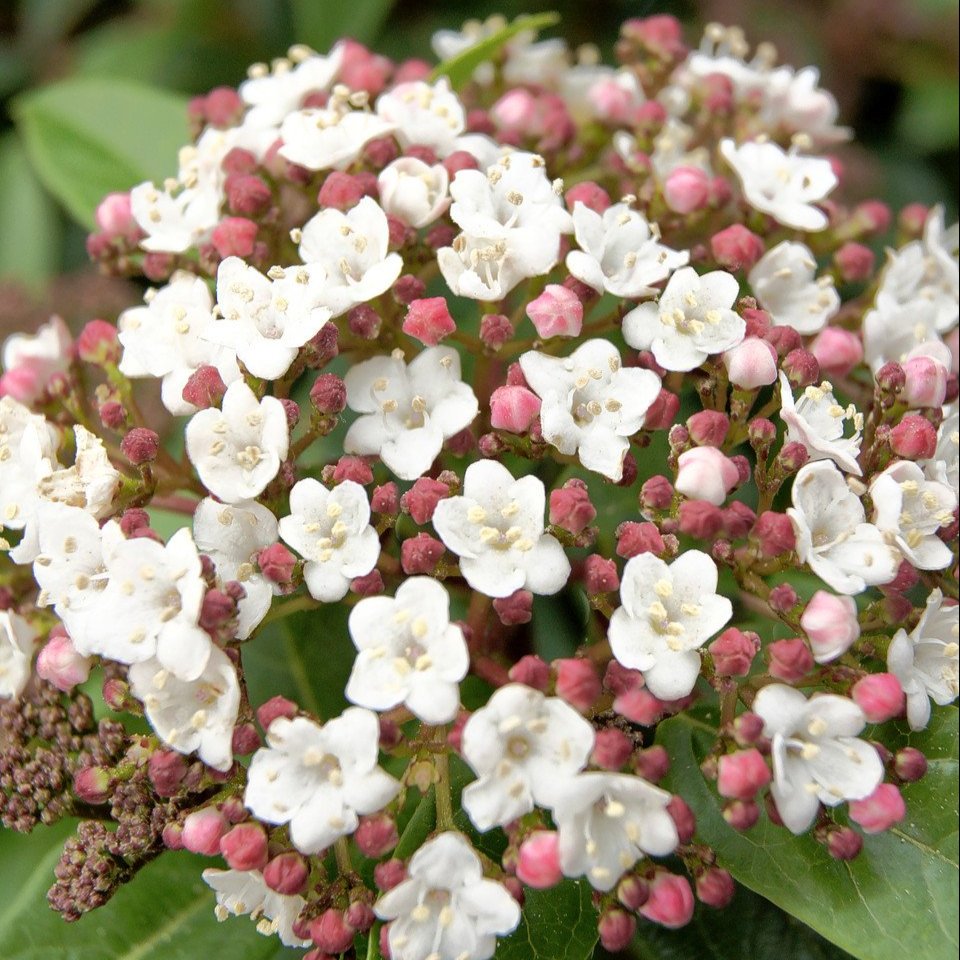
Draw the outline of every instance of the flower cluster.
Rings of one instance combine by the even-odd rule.
[[[91,819],[71,841],[50,900],[69,920],[100,904],[163,846],[223,857],[228,868],[204,870],[220,918],[248,913],[260,931],[319,958],[346,952],[375,935],[392,960],[485,960],[519,924],[525,888],[549,888],[570,878],[593,888],[603,946],[623,949],[640,921],[682,927],[698,899],[720,908],[734,887],[717,854],[697,839],[694,811],[673,781],[660,730],[698,708],[713,732],[700,766],[731,829],[749,830],[761,817],[824,844],[823,857],[855,857],[868,834],[888,829],[906,814],[899,786],[923,775],[923,755],[862,739],[867,723],[924,729],[935,707],[957,699],[958,235],[939,208],[903,211],[897,247],[878,268],[871,245],[888,237],[892,214],[879,200],[845,204],[843,165],[825,152],[849,136],[815,73],[749,58],[741,33],[715,26],[690,50],[672,17],[626,21],[613,67],[575,58],[563,42],[516,33],[458,89],[422,61],[394,63],[346,40],[324,55],[302,48],[191,105],[199,128],[171,179],[104,199],[88,249],[105,270],[144,276],[155,286],[111,323],[92,319],[75,339],[60,320],[6,342],[0,386],[0,722],[0,793],[5,823],[20,829],[98,806],[116,834]],[[276,625],[292,615],[323,666],[333,631],[357,648],[336,716],[263,690],[286,664]],[[147,718],[150,736],[93,723],[81,685],[97,667],[111,708]],[[494,24],[434,37],[446,57],[494,33]],[[474,846],[488,830],[507,836],[499,863]],[[300,682],[329,693],[332,680],[321,667]],[[357,853],[375,862],[373,886],[353,863]]]

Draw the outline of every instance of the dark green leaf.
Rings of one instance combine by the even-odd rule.
[[[127,189],[145,180],[160,181],[176,172],[178,148],[189,141],[185,100],[170,93],[126,82],[94,78],[72,80],[43,88],[19,98],[14,105],[18,126],[34,169],[47,188],[67,207],[71,214],[86,226],[92,226],[95,207],[107,192]]]
[[[591,887],[583,881],[566,880],[559,885],[548,890],[527,890],[520,926],[513,934],[499,943],[495,955],[495,960],[585,960],[592,956],[597,939],[597,915],[592,903]]]
[[[293,17],[296,42],[307,44],[324,54],[339,38],[348,37],[369,45],[376,39],[393,5],[395,0],[292,0]]]
[[[929,729],[921,734],[900,733],[901,741],[911,743],[927,755],[930,765],[926,778],[903,789],[908,811],[906,821],[886,833],[865,838],[862,855],[850,863],[835,862],[809,835],[797,837],[763,819],[753,830],[741,835],[727,825],[720,814],[717,797],[701,776],[698,763],[714,738],[711,730],[686,714],[661,723],[657,739],[668,749],[673,763],[667,786],[684,797],[697,814],[698,837],[716,850],[719,864],[729,870],[741,884],[761,894],[861,960],[903,960],[904,956],[933,960],[956,955],[958,940],[957,879],[958,875],[957,710],[953,707],[937,710]]]
[[[535,652],[546,661],[572,656],[580,644],[584,642],[589,611],[583,592],[575,588],[569,588],[556,595],[547,597],[536,596],[534,600],[532,624],[533,640]]]

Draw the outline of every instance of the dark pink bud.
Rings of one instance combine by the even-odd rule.
[[[379,335],[382,323],[381,318],[372,307],[367,304],[361,304],[350,309],[347,314],[348,327],[353,334],[363,339],[375,339]]]
[[[565,192],[565,200],[569,210],[572,211],[578,201],[598,213],[601,214],[611,206],[612,201],[607,191],[592,181],[583,181]]]
[[[847,282],[862,282],[868,280],[873,272],[875,260],[874,253],[870,248],[856,242],[847,242],[837,250],[834,256],[834,261],[842,279]]]
[[[802,349],[802,339],[797,331],[789,325],[777,325],[770,328],[764,338],[776,349],[778,356],[785,357],[790,354],[793,350]]]
[[[592,663],[588,660],[580,658],[565,658],[552,661],[556,674],[556,694],[582,713],[588,712],[601,694],[601,682]]]
[[[652,783],[657,783],[666,776],[670,768],[670,757],[665,748],[659,745],[655,745],[648,748],[637,751],[633,762],[636,773],[644,779]]]
[[[864,799],[851,801],[849,805],[850,818],[867,834],[875,834],[887,830],[906,816],[906,806],[898,787],[889,783],[881,783],[870,796]]]
[[[126,434],[120,444],[121,450],[130,462],[135,465],[139,465],[151,462],[156,459],[160,444],[160,437],[155,431],[145,428],[135,427]]]
[[[810,346],[810,352],[818,361],[820,372],[828,377],[845,377],[863,358],[863,347],[859,335],[838,327],[828,326],[820,332]]]
[[[919,236],[922,232],[929,214],[929,208],[920,203],[911,203],[902,208],[898,217],[898,223],[902,231],[913,236]]]
[[[73,779],[73,791],[80,800],[86,803],[97,805],[107,802],[111,797],[113,782],[110,771],[106,767],[92,765],[84,767],[76,772]]]
[[[784,358],[781,368],[787,376],[791,386],[795,389],[799,389],[815,383],[820,379],[820,367],[816,357],[811,353],[801,348],[797,348],[789,352]]]
[[[785,514],[770,511],[766,511],[758,517],[751,533],[758,543],[762,554],[766,557],[773,557],[793,550],[796,545],[796,538],[794,529],[790,518]]]
[[[325,373],[318,376],[310,391],[310,401],[319,413],[327,415],[335,415],[340,413],[346,408],[346,388],[343,380],[335,374]]]
[[[385,586],[382,576],[379,570],[375,569],[367,574],[353,579],[350,584],[350,591],[355,594],[361,597],[366,597],[378,595],[384,592]]]
[[[338,342],[339,330],[333,322],[327,322],[313,338],[306,343],[302,355],[306,361],[307,366],[313,369],[320,369],[338,355]]]
[[[405,573],[411,575],[432,573],[445,551],[444,545],[439,541],[425,533],[421,533],[402,542],[401,547],[401,566]]]
[[[614,953],[624,950],[629,946],[637,927],[637,921],[633,915],[620,908],[612,907],[605,910],[599,919],[598,928],[600,944],[606,950]]]
[[[723,808],[722,814],[727,823],[734,829],[744,832],[750,829],[759,821],[760,809],[757,803],[752,800],[745,800],[735,799],[726,803]]]
[[[204,595],[199,618],[200,625],[209,632],[214,632],[228,625],[231,620],[236,616],[237,610],[236,601],[227,592],[216,589],[209,589]]]
[[[758,715],[751,712],[745,712],[736,718],[733,724],[734,739],[741,746],[751,746],[759,741],[763,734],[764,720]]]
[[[184,821],[182,838],[184,847],[192,852],[209,856],[216,856],[220,851],[220,840],[228,830],[228,823],[220,811],[214,807],[207,807],[189,814]]]
[[[792,609],[799,601],[798,595],[793,587],[788,583],[783,583],[772,588],[768,596],[767,601],[772,610],[779,613],[784,613]]]
[[[731,875],[725,870],[715,867],[709,867],[698,875],[695,882],[697,897],[702,902],[717,909],[721,909],[727,906],[732,900],[735,893],[735,883]]]
[[[720,676],[746,676],[749,672],[753,660],[760,648],[760,640],[758,635],[752,632],[746,633],[732,626],[724,631],[709,645],[708,649],[713,659],[715,672]]]
[[[549,685],[550,675],[550,667],[546,662],[536,655],[529,654],[524,656],[509,669],[508,676],[512,681],[524,684],[540,691],[545,691]]]
[[[901,365],[893,361],[889,361],[878,370],[875,376],[876,382],[881,392],[893,398],[902,391],[906,382],[906,377]]]
[[[470,170],[478,168],[478,161],[473,155],[465,151],[455,151],[447,156],[442,162],[448,173],[451,180],[462,170]]]
[[[121,530],[127,538],[134,536],[142,530],[149,529],[150,521],[150,517],[146,510],[138,508],[129,508],[121,515],[120,522]]]
[[[726,438],[730,425],[730,421],[726,414],[711,410],[703,410],[693,415],[688,419],[686,424],[689,435],[696,444],[714,447],[720,447]]]
[[[231,744],[234,755],[243,756],[249,755],[262,745],[261,738],[255,727],[252,723],[243,723],[236,726],[233,731]]]
[[[665,704],[644,688],[635,688],[617,696],[613,704],[614,711],[632,722],[645,726],[651,726],[661,719],[665,711]]]
[[[456,330],[456,324],[450,314],[445,297],[435,297],[415,300],[410,304],[402,326],[403,332],[429,346],[435,346],[444,338]]]
[[[406,869],[402,860],[392,859],[377,865],[374,869],[374,881],[378,889],[384,892],[394,888],[406,879]]]
[[[268,848],[266,832],[260,824],[252,822],[240,823],[231,829],[220,838],[219,845],[220,852],[232,870],[262,870],[268,863]]]
[[[620,730],[612,727],[597,731],[591,760],[594,764],[605,769],[617,771],[621,769],[630,757],[633,750],[633,744],[630,738]]]
[[[752,748],[723,755],[718,759],[718,774],[717,785],[718,791],[722,797],[744,800],[752,800],[757,792],[771,782],[771,771],[764,758],[758,750]]]
[[[799,681],[813,669],[814,665],[813,655],[803,640],[798,638],[775,641],[767,647],[767,653],[769,657],[769,671],[771,675],[779,679],[792,683]]]
[[[668,510],[672,503],[674,492],[673,487],[668,479],[661,475],[655,475],[646,480],[641,487],[640,502],[645,509],[660,510]]]
[[[930,422],[921,416],[911,414],[904,417],[889,433],[889,445],[896,455],[905,459],[914,460],[930,459],[935,455],[937,443],[937,431]]]
[[[272,202],[272,193],[270,188],[260,177],[250,174],[236,173],[227,176],[224,187],[230,212],[245,217],[257,217],[266,212]]]
[[[575,535],[580,533],[596,518],[596,510],[590,500],[586,484],[578,479],[570,479],[561,488],[551,491],[549,501],[549,515],[550,523],[560,527]]]
[[[644,421],[644,428],[648,430],[667,429],[675,422],[680,406],[680,398],[666,389],[662,389],[647,411]]]
[[[843,861],[850,861],[856,858],[862,850],[863,840],[859,833],[848,827],[841,827],[829,832],[826,839],[827,850],[832,858]]]
[[[769,346],[774,347],[774,356],[777,352],[775,340],[769,339],[773,329],[772,319],[768,312],[755,306],[755,302],[746,298],[740,301],[740,312],[746,324],[745,338],[762,338],[767,340]],[[794,345],[799,343],[799,337],[795,336]],[[791,328],[783,328],[790,331],[795,335]],[[754,303],[754,306],[747,306],[748,303]]]
[[[277,695],[267,701],[258,708],[256,712],[258,722],[263,729],[267,730],[275,719],[282,717],[286,719],[293,719],[299,711],[297,704],[287,698]]]
[[[744,503],[737,501],[733,501],[728,508],[722,510],[722,529],[725,536],[732,540],[742,539],[750,532],[756,519],[754,512]]]
[[[789,474],[798,471],[809,459],[809,453],[804,445],[798,442],[791,442],[784,445],[775,459],[785,473]]]
[[[370,905],[360,900],[356,900],[349,905],[345,914],[345,918],[347,925],[362,933],[366,932],[372,927],[376,917]]]
[[[562,873],[559,860],[558,835],[555,831],[540,830],[531,834],[521,845],[518,852],[516,867],[516,876],[526,885],[536,889],[544,889],[554,886],[562,880]]]
[[[866,231],[873,233],[883,233],[888,230],[892,219],[889,207],[884,203],[878,200],[869,200],[862,203],[855,209],[854,214],[855,219],[862,223]]]
[[[508,317],[501,314],[486,314],[481,318],[480,329],[480,337],[484,344],[492,350],[498,350],[513,337],[513,327]]]
[[[116,364],[120,358],[120,345],[118,340],[116,327],[104,320],[94,319],[85,324],[76,341],[77,356],[85,362],[99,365],[108,364]]]
[[[283,544],[275,543],[261,550],[257,556],[257,560],[260,570],[267,579],[276,584],[285,586],[291,583],[297,559]]]
[[[232,256],[247,258],[253,253],[258,227],[256,223],[248,219],[240,217],[226,217],[214,228],[211,238],[211,242],[221,258]]]
[[[271,890],[286,895],[297,895],[305,889],[309,874],[309,869],[303,857],[293,851],[287,851],[271,859],[263,870],[264,881]]]
[[[431,521],[435,509],[440,500],[446,498],[450,495],[450,490],[446,483],[427,477],[421,477],[413,484],[412,488],[400,498],[400,505],[412,518],[416,523],[422,525]]]
[[[331,954],[339,954],[350,948],[353,944],[355,929],[347,923],[343,912],[334,908],[328,908],[319,917],[310,923],[310,936],[317,947]]]
[[[900,683],[895,675],[888,673],[866,675],[853,686],[850,696],[861,707],[869,723],[880,723],[901,715],[905,708],[905,695]]]
[[[521,589],[516,591],[508,597],[494,599],[492,605],[500,620],[505,625],[516,625],[531,622],[532,616],[533,594],[529,591]]]
[[[214,366],[204,365],[196,369],[190,376],[182,391],[183,400],[200,409],[220,406],[226,387],[219,372]]]
[[[749,271],[763,255],[765,248],[761,238],[740,224],[734,224],[712,236],[710,243],[712,256],[719,266],[731,272],[741,271]]]
[[[421,279],[411,274],[406,274],[399,277],[392,287],[392,296],[400,304],[409,306],[423,297],[426,290],[426,286]]]
[[[679,166],[670,171],[663,186],[663,193],[667,206],[675,212],[684,215],[703,209],[709,203],[711,194],[711,178],[704,170],[691,166]]]
[[[300,418],[300,408],[297,402],[289,398],[280,398],[280,402],[284,409],[285,417],[288,429],[292,431],[296,426]]]
[[[653,522],[642,522],[626,521],[618,526],[615,533],[617,538],[616,554],[624,558],[630,558],[645,553],[651,553],[660,557],[665,552],[665,545],[659,530]],[[645,488],[652,482],[647,480]],[[666,478],[650,478],[653,480]],[[659,487],[652,488],[659,491]]]
[[[603,557],[597,554],[592,554],[584,560],[583,575],[584,585],[588,594],[595,595],[614,591],[618,589],[620,584],[617,568],[614,561]]]
[[[98,414],[103,425],[109,429],[120,431],[125,426],[127,417],[127,412],[121,403],[114,401],[107,401],[100,405],[98,410]]]
[[[723,527],[723,515],[719,507],[705,500],[686,500],[680,504],[678,515],[680,531],[697,539],[713,540]]]
[[[182,755],[172,751],[158,750],[150,756],[147,770],[149,778],[159,796],[166,798],[174,796],[179,792],[182,782],[188,771],[188,762]]]
[[[624,667],[613,658],[608,664],[603,679],[603,684],[606,689],[618,696],[637,688],[641,688],[645,685],[642,672]]]
[[[327,176],[319,191],[317,199],[320,206],[344,211],[354,207],[367,192],[365,181],[356,176],[339,171],[332,171]]]
[[[400,496],[396,483],[391,481],[375,488],[371,497],[371,508],[373,512],[393,516],[400,512]]]
[[[505,430],[512,433],[521,434],[526,432],[540,412],[542,399],[524,386],[505,385],[498,388],[490,395],[490,423],[493,428]]]
[[[365,460],[359,457],[345,455],[339,459],[332,473],[332,478],[335,483],[339,483],[345,480],[351,480],[363,486],[373,481],[373,473],[371,468]]]
[[[901,780],[908,783],[918,781],[926,775],[928,762],[924,754],[915,748],[911,747],[905,747],[895,753],[893,767],[894,771]]]
[[[619,881],[616,893],[618,901],[630,910],[636,912],[645,903],[649,896],[649,888],[646,882],[640,877],[634,874],[628,874]]]
[[[362,818],[353,836],[355,842],[362,853],[366,856],[373,859],[379,859],[396,846],[399,840],[399,836],[396,823],[393,818],[385,814],[381,813]]]
[[[683,877],[658,869],[649,885],[649,897],[639,911],[642,916],[669,929],[675,929],[684,926],[691,920],[695,906],[694,897],[688,881]]]

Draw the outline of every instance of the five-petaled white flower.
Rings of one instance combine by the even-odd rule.
[[[485,706],[472,714],[463,729],[462,754],[480,779],[464,788],[461,804],[476,827],[482,831],[506,824],[529,812],[537,805],[550,808],[560,784],[583,769],[594,744],[593,727],[570,706],[559,697],[547,697],[539,691],[521,684],[512,683],[498,689]]]
[[[668,371],[690,371],[702,364],[709,355],[717,354],[736,346],[744,339],[746,323],[732,308],[739,294],[739,285],[735,277],[723,271],[716,271],[700,276],[692,267],[684,267],[673,273],[658,303],[644,302],[628,313],[623,319],[623,335],[628,344],[637,349],[652,351],[657,362]]]
[[[867,721],[860,707],[850,699],[830,694],[816,695],[809,700],[801,692],[783,684],[772,684],[761,688],[751,708],[764,720],[764,735],[771,738],[773,777],[771,792],[779,814],[785,825],[796,835],[805,832],[816,817],[820,803],[833,808],[846,800],[858,800],[869,796],[883,780],[883,764],[876,750],[867,742],[856,737]]]
[[[667,808],[671,795],[638,776],[601,772],[587,772],[557,787],[552,817],[558,826],[560,865],[564,874],[571,877],[585,876],[594,888],[604,892],[612,889],[623,874],[645,855],[667,856],[678,846],[677,827]]]
[[[430,147],[439,157],[445,157],[457,149],[456,141],[466,128],[466,112],[458,97],[451,89],[448,78],[442,77],[433,85],[423,81],[408,81],[397,85],[380,96],[376,104],[377,115],[395,129],[395,136],[402,147],[419,146]]]
[[[78,423],[74,428],[76,454],[72,466],[59,468],[39,481],[38,492],[43,499],[82,508],[93,516],[101,519],[114,513],[114,501],[121,485],[121,475],[109,460],[102,440]]]
[[[444,544],[459,556],[461,573],[472,588],[495,598],[509,596],[517,590],[526,589],[538,594],[554,594],[563,587],[570,575],[570,564],[560,544],[553,535],[544,532],[545,490],[542,481],[532,475],[516,480],[507,468],[498,462],[485,460],[472,463],[464,474],[463,495],[440,500],[433,515],[433,525]]]
[[[787,152],[771,141],[752,141],[736,146],[731,138],[720,141],[719,151],[738,176],[747,202],[756,209],[768,214],[783,225],[810,232],[824,230],[829,221],[825,213],[813,204],[825,199],[839,181],[829,161],[824,158],[800,156],[794,151]]]
[[[867,586],[889,583],[896,574],[900,558],[899,551],[889,546],[880,530],[867,522],[862,502],[850,489],[841,473],[831,460],[822,460],[804,465],[796,476],[792,490],[793,507],[787,510],[795,531],[797,556],[838,593],[851,595],[863,592]]]
[[[623,666],[641,671],[651,693],[663,700],[676,700],[689,694],[695,685],[701,663],[699,648],[728,622],[733,613],[730,600],[716,594],[718,571],[712,559],[701,551],[691,550],[683,553],[670,566],[649,552],[633,557],[626,564],[620,587],[622,606],[615,611],[610,621],[608,634],[613,655]]]
[[[817,262],[808,247],[799,242],[783,241],[765,254],[750,271],[748,281],[761,307],[766,309],[775,325],[789,325],[804,336],[820,331],[840,308],[840,299],[830,275],[816,277]]]
[[[372,112],[351,109],[348,100],[337,95],[342,90],[338,86],[326,107],[304,109],[290,113],[282,122],[280,136],[283,142],[279,152],[287,160],[309,170],[344,169],[357,160],[368,142],[387,135],[393,131],[393,125]]]
[[[660,379],[654,372],[637,368],[623,368],[618,349],[607,340],[593,339],[585,342],[566,358],[558,358],[536,351],[529,351],[520,356],[520,365],[527,383],[543,399],[540,415],[543,438],[565,454],[577,453],[582,464],[616,482],[622,478],[624,459],[629,448],[629,438],[642,427],[646,413],[660,392]]]
[[[424,844],[411,859],[407,871],[407,879],[380,897],[373,910],[380,919],[389,921],[388,941],[392,960],[490,960],[496,949],[496,937],[511,933],[520,923],[520,907],[503,885],[484,878],[479,857],[463,835],[445,831]]]
[[[353,579],[367,574],[374,568],[380,553],[380,542],[375,530],[369,523],[370,507],[365,490],[354,481],[344,480],[331,491],[314,479],[308,478],[298,482],[290,492],[290,515],[279,519],[280,537],[306,559],[303,571],[306,586],[313,597],[324,602],[333,602],[345,596]]]
[[[386,213],[415,228],[425,227],[433,222],[445,212],[450,202],[448,195],[449,175],[443,164],[429,165],[415,157],[403,156],[387,165],[378,176],[378,188],[381,205]]]
[[[899,630],[891,642],[887,654],[887,666],[899,680],[907,699],[907,719],[912,730],[924,730],[930,721],[931,699],[940,706],[954,702],[960,691],[960,609],[956,603],[944,604],[942,591],[937,587],[928,596],[925,608],[917,625],[909,634],[903,629]]]
[[[478,401],[471,387],[462,381],[459,354],[453,348],[438,346],[425,349],[408,365],[400,354],[375,357],[353,366],[346,374],[347,404],[361,415],[350,427],[344,440],[345,452],[362,455],[377,455],[401,479],[414,480],[426,472],[440,452],[443,442],[468,426],[479,412]]]
[[[31,676],[33,654],[37,639],[37,634],[25,618],[10,610],[2,610],[0,614],[0,698],[17,698],[22,692]]]
[[[393,599],[379,596],[362,599],[351,611],[348,623],[349,633],[359,652],[345,690],[346,699],[360,706],[383,712],[402,703],[427,724],[443,724],[453,720],[459,708],[459,684],[469,668],[469,655],[463,633],[459,626],[450,623],[448,593],[441,584],[429,577],[417,576],[403,581]]]
[[[352,833],[358,825],[358,815],[370,814],[383,808],[398,792],[401,784],[378,767],[379,722],[375,713],[352,706],[322,726],[304,717],[274,719],[267,732],[267,747],[258,749],[250,764],[244,802],[257,818],[271,824],[290,824],[290,840],[302,853],[315,853],[328,847],[339,837]]]
[[[946,414],[938,430],[938,439],[934,457],[921,463],[927,476],[956,490],[960,484],[960,411],[955,404],[944,409]]]
[[[223,396],[222,409],[210,408],[197,412],[187,424],[185,432],[187,453],[200,479],[210,492],[225,502],[238,502],[256,497],[276,475],[288,453],[289,433],[284,405],[275,397],[266,396],[260,401],[245,381],[239,380],[230,385]]]

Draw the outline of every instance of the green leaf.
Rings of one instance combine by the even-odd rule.
[[[508,41],[521,32],[530,30],[536,32],[556,24],[560,21],[560,15],[554,11],[540,14],[521,16],[499,30],[458,54],[438,65],[429,76],[429,80],[433,82],[444,76],[448,78],[453,89],[459,89],[468,82],[474,71],[480,64],[493,58]]]
[[[598,937],[596,911],[593,906],[591,886],[582,881],[567,880],[548,890],[527,890],[520,925],[514,933],[498,943],[494,960],[585,960],[592,956]]]
[[[324,54],[339,38],[349,37],[367,45],[376,40],[394,4],[394,0],[291,0],[292,11],[296,42],[307,44]]]
[[[717,797],[702,777],[698,763],[713,742],[714,732],[688,715],[680,715],[659,725],[657,740],[668,749],[673,763],[666,786],[684,797],[697,814],[698,837],[716,850],[719,864],[729,870],[741,884],[756,891],[861,960],[903,960],[904,956],[927,960],[956,955],[958,944],[958,869],[957,708],[937,709],[929,729],[921,734],[897,733],[900,740],[925,752],[930,766],[925,779],[902,788],[907,807],[906,821],[884,834],[866,837],[861,855],[849,864],[836,861],[809,835],[796,837],[765,819],[744,835],[733,830],[722,820]]]
[[[532,629],[534,650],[540,657],[549,662],[555,659],[573,656],[578,646],[583,643],[586,635],[586,626],[590,611],[583,592],[575,588],[569,588],[554,596],[535,596],[533,604]]]
[[[898,136],[916,151],[932,152],[954,148],[960,135],[960,116],[958,112],[958,90],[956,80],[952,74],[947,76],[935,77],[907,88],[897,124]]]
[[[89,78],[65,81],[22,96],[15,101],[14,114],[29,157],[39,178],[78,221],[91,228],[94,212],[99,201],[110,191],[126,190],[145,180],[160,181],[176,172],[178,148],[189,141],[185,99],[166,92],[124,81]]]

